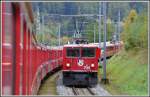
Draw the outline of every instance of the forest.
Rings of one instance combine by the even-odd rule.
[[[57,42],[59,27],[58,25],[60,24],[61,26],[60,30],[62,43],[63,44],[67,43],[67,41],[71,39],[76,31],[76,22],[78,22],[78,28],[83,37],[87,37],[90,42],[93,42],[94,33],[93,35],[94,30],[94,26],[95,26],[96,40],[97,43],[98,41],[98,17],[94,16],[80,17],[61,17],[58,15],[68,15],[87,14],[95,14],[93,15],[99,14],[99,7],[101,6],[99,3],[95,2],[54,2],[46,3],[42,2],[38,2],[36,3],[32,3],[33,7],[34,14],[35,18],[35,22],[40,25],[41,25],[41,27],[37,27],[37,26],[35,27],[40,29],[36,29],[37,33],[37,38],[41,43],[43,40],[43,44],[45,42],[49,45],[57,45],[58,41]],[[145,15],[146,17],[147,15],[147,3],[137,2],[116,2],[118,3],[112,2],[108,2],[110,3],[107,3],[107,39],[109,42],[112,38],[113,33],[116,31],[115,24],[118,20],[118,13],[120,10],[121,27],[121,31],[120,33],[124,32],[124,26],[122,25],[126,24],[129,13],[130,13],[133,9],[138,17]],[[103,31],[101,34],[102,37],[103,35]],[[102,38],[102,42],[103,41],[103,37]],[[39,13],[39,15],[36,14]]]

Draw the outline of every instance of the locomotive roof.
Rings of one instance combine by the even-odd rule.
[[[63,46],[66,47],[82,47],[80,46],[85,47],[99,47],[99,43],[90,43],[88,44],[67,44]],[[110,41],[106,42],[106,44],[107,48],[109,46],[114,46],[114,44],[115,43],[112,43]],[[121,41],[116,43],[115,44],[116,45],[120,45],[121,44],[122,46],[123,42]],[[101,44],[101,47],[103,47],[103,41]]]

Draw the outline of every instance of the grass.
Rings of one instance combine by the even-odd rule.
[[[39,92],[38,90],[38,95],[57,95],[56,88],[56,82],[57,78],[56,80],[57,74],[54,74],[50,76],[45,80],[44,81],[40,87]]]
[[[105,87],[112,95],[148,95],[148,50],[146,49],[140,49],[136,48],[129,51],[127,51],[123,50],[116,55],[111,58],[107,63],[107,76],[109,79],[111,84],[105,85]]]

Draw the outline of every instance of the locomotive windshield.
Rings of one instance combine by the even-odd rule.
[[[67,48],[67,57],[79,57],[80,56],[80,52],[79,48]]]
[[[67,55],[67,57],[80,57],[80,54],[82,58],[83,57],[95,57],[95,48],[91,48],[85,47],[87,48],[83,47],[85,48],[81,48],[81,54],[80,53],[80,48],[68,48],[66,49]]]
[[[82,52],[81,50],[82,54],[82,57],[95,57],[95,48],[82,48]]]

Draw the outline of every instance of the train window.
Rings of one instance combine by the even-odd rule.
[[[82,57],[95,57],[95,48],[82,48]]]
[[[80,49],[78,48],[67,48],[67,57],[79,57],[80,55]]]

